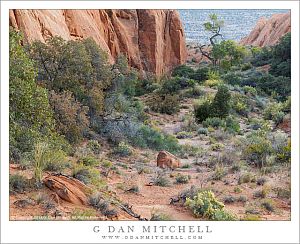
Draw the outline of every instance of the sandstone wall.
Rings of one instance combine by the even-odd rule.
[[[279,41],[282,36],[291,31],[291,16],[289,11],[288,13],[278,14],[276,14],[272,15],[270,19],[267,19],[263,17],[259,19],[259,20],[254,28],[248,36],[242,39],[240,43],[244,45],[250,45],[263,47],[264,46],[270,46],[274,45]]]
[[[35,40],[43,41],[52,36],[60,36],[67,40],[81,39],[91,37],[99,44],[102,49],[108,53],[109,60],[112,64],[119,53],[124,53],[127,57],[130,65],[141,70],[152,72],[158,75],[168,72],[175,66],[182,64],[186,61],[186,50],[185,41],[182,24],[180,20],[178,12],[174,10],[10,10],[10,25],[21,30],[24,34],[27,41],[31,42]]]

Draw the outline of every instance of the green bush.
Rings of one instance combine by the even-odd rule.
[[[22,193],[26,191],[28,189],[29,185],[28,186],[28,181],[23,175],[17,174],[12,174],[14,175],[9,175],[9,191],[12,192]]]
[[[66,157],[64,152],[51,147],[52,146],[44,142],[40,142],[42,143],[37,143],[34,148],[33,157],[32,162],[33,160],[34,168],[34,177],[35,179],[39,184],[42,180],[42,175],[45,168],[51,169],[55,169],[56,168],[60,169],[62,168],[64,163],[65,163],[65,157]]]
[[[175,180],[176,178],[176,183],[179,184],[187,184],[189,182],[190,178],[190,176],[188,175],[177,174]]]
[[[230,105],[233,110],[237,113],[243,116],[247,116],[250,111],[249,105],[249,101],[247,97],[247,96],[240,94],[233,94],[231,98],[231,100]]]
[[[202,67],[198,68],[191,76],[188,77],[195,80],[199,82],[199,83],[203,83],[204,81],[208,79],[208,75],[210,70],[208,67]]]
[[[81,164],[76,164],[72,172],[72,176],[77,179],[81,181],[85,184],[91,184],[95,186],[99,187],[103,184],[104,184],[100,176],[100,173],[98,169],[92,168],[89,166],[85,166]]]
[[[163,187],[167,187],[171,185],[171,183],[167,175],[166,175],[162,173],[158,173],[154,179],[154,185],[160,186]]]
[[[179,96],[177,95],[172,95],[168,94],[164,95],[154,94],[151,98],[146,101],[146,103],[150,108],[152,111],[161,113],[170,114],[170,115],[175,113],[179,111]]]
[[[126,143],[124,142],[120,142],[117,147],[114,148],[113,153],[122,157],[126,157],[132,155],[133,151],[131,147]]]
[[[232,116],[228,116],[225,120],[225,125],[226,131],[228,131],[230,133],[239,133],[240,131],[240,126],[239,122],[236,118]]]
[[[194,106],[194,113],[197,120],[197,121],[201,123],[202,122],[207,119],[207,118],[211,116],[211,102],[207,99],[203,101],[200,102],[202,103],[195,103]]]
[[[203,135],[201,134],[205,135],[208,135],[208,129],[206,128],[199,128],[197,132],[199,135]]]
[[[86,166],[97,166],[99,165],[99,161],[95,158],[92,156],[85,156],[87,157],[83,157],[79,159],[78,159],[77,163],[82,164]]]
[[[185,205],[192,210],[196,217],[202,217],[206,218],[210,220],[235,220],[236,218],[235,216],[231,214],[224,210],[224,204],[216,199],[216,198],[213,193],[209,190],[205,190],[205,191],[200,192],[195,196],[192,199],[188,197],[186,200]]]
[[[202,122],[203,126],[207,128],[208,127],[218,128],[224,126],[224,121],[221,119],[217,117],[211,117],[213,118],[208,118],[204,121]]]
[[[101,146],[97,140],[89,140],[87,144],[87,148],[91,150],[94,154],[99,154],[101,150]]]
[[[243,149],[242,154],[246,159],[249,163],[253,163],[260,168],[261,168],[265,165],[267,161],[267,157],[270,156],[273,151],[272,145],[270,141],[266,139],[264,135],[261,135],[258,133],[253,132],[252,134],[248,135],[243,146]]]
[[[157,212],[153,212],[152,214],[151,212],[151,216],[150,221],[169,221],[173,219],[168,215],[163,213],[161,213]]]
[[[223,84],[223,81],[218,79],[209,79],[205,81],[204,84],[206,86],[211,87],[215,87],[219,86]]]
[[[240,176],[238,180],[238,184],[240,184],[254,182],[256,181],[256,176],[253,174],[249,173],[245,173],[241,175]]]
[[[12,161],[18,162],[21,158],[23,153],[32,152],[36,143],[40,140],[51,140],[54,134],[54,125],[53,112],[49,103],[46,89],[37,85],[35,80],[37,76],[36,70],[34,66],[34,62],[29,58],[22,43],[23,39],[22,35],[18,32],[11,29],[9,35],[9,118],[10,122],[9,131],[10,157]]]
[[[189,78],[193,76],[194,75],[194,71],[191,67],[184,65],[179,65],[181,66],[177,66],[174,70],[173,69],[172,76],[176,76]]]
[[[230,103],[231,95],[229,91],[228,87],[227,87],[223,85],[218,87],[218,90],[213,100],[212,105],[212,109],[215,116],[216,117],[224,118],[225,117],[229,114],[230,107]]]
[[[227,173],[227,172],[223,166],[221,165],[217,165],[215,168],[214,172],[212,176],[212,180],[221,180]]]

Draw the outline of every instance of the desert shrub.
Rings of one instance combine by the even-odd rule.
[[[279,76],[291,77],[291,33],[286,33],[288,34],[284,35],[276,45],[272,47],[272,52],[271,67],[270,72],[272,75]]]
[[[97,140],[89,140],[87,144],[87,148],[91,150],[94,154],[99,154],[101,150],[101,146]]]
[[[208,135],[208,129],[206,128],[199,128],[197,131],[198,134],[201,135]]]
[[[238,120],[234,117],[232,116],[228,116],[225,120],[225,127],[226,131],[230,132],[228,133],[234,133],[232,134],[239,133],[240,129],[240,125]]]
[[[210,69],[207,67],[201,67],[199,68],[195,71],[194,72],[191,76],[188,77],[192,79],[193,79],[199,82],[199,83],[203,83],[204,81],[208,79],[208,74]]]
[[[224,210],[216,210],[216,211],[213,216],[212,220],[215,221],[231,221],[238,220],[237,216],[234,214],[228,211]]]
[[[205,190],[198,193],[193,199],[189,198],[186,199],[185,205],[192,210],[196,217],[203,217],[212,220],[232,220],[236,219],[233,215],[228,212],[224,210],[224,204],[216,199],[216,198],[213,193],[209,190]]]
[[[211,178],[214,180],[221,180],[227,173],[227,172],[224,167],[223,165],[216,165],[216,168],[215,166],[214,172]]]
[[[263,188],[254,192],[253,195],[254,198],[266,198],[270,192],[270,187],[265,185],[264,187],[263,185]]]
[[[247,96],[237,93],[232,95],[230,104],[232,109],[237,113],[243,116],[247,116],[250,110],[249,104]]]
[[[83,210],[79,209],[75,209],[71,214],[71,220],[80,221],[82,221],[95,220],[97,213],[92,209],[85,209]]]
[[[101,166],[105,168],[110,168],[114,165],[113,164],[111,161],[107,160],[102,160],[101,162]]]
[[[226,196],[223,198],[223,202],[226,204],[228,204],[236,202],[237,200],[234,196],[228,195],[230,196]]]
[[[278,113],[282,112],[283,107],[282,104],[283,103],[271,103],[264,109],[263,114],[265,119],[270,120],[274,119]]]
[[[274,154],[276,158],[276,162],[281,164],[285,163],[289,164],[291,159],[291,141],[285,133],[279,132],[275,132],[277,133],[272,133],[270,136],[270,140],[272,145],[273,151],[274,149]]]
[[[243,196],[239,196],[237,199],[238,202],[246,203],[248,200],[247,196],[241,195]]]
[[[258,167],[262,168],[266,163],[267,158],[272,152],[273,151],[271,143],[267,138],[266,140],[265,134],[262,134],[254,132],[247,136],[247,137],[244,142],[242,154],[249,163],[253,163]]]
[[[232,85],[240,85],[242,83],[242,79],[241,76],[242,76],[240,72],[228,72],[222,76],[222,80],[223,79],[225,83]]]
[[[207,128],[208,127],[218,128],[224,126],[224,122],[221,118],[215,117],[210,117],[208,118],[202,122],[203,126]]]
[[[162,83],[160,90],[157,92],[161,95],[165,95],[170,94],[168,95],[173,95],[178,93],[181,87],[179,77],[170,78],[166,77],[161,80],[161,85]]]
[[[193,133],[184,131],[180,131],[182,132],[178,132],[176,136],[176,138],[181,139],[192,138],[193,137]]]
[[[25,177],[25,176],[18,174],[12,174],[10,175],[9,176],[9,191],[12,192],[22,193],[26,191],[28,189],[29,185],[28,186],[28,181]]]
[[[166,93],[166,95],[153,94],[146,102],[146,103],[150,108],[152,111],[156,112],[169,114],[173,114],[179,111],[179,96],[175,94],[174,95]]]
[[[233,173],[241,171],[242,166],[240,162],[236,162],[232,164],[234,165],[231,166],[231,170]]]
[[[266,199],[262,201],[261,206],[266,209],[266,210],[270,212],[274,212],[275,211],[275,207],[273,201],[270,199]]]
[[[257,89],[259,89],[269,95],[271,95],[275,93],[277,94],[275,98],[280,101],[282,101],[286,99],[291,93],[291,81],[290,77],[288,77],[280,76],[276,77],[270,74],[264,74],[263,76],[256,79],[255,81],[257,85]]]
[[[224,148],[224,144],[220,143],[215,143],[211,145],[210,149],[213,151],[218,151]]]
[[[251,63],[247,62],[249,63],[243,63],[241,66],[241,70],[243,71],[251,69],[253,67]]]
[[[97,193],[95,194],[90,196],[88,200],[89,200],[89,204],[93,207],[100,211],[101,212],[105,212],[109,207],[109,203],[103,199],[104,198],[100,195],[102,194]]]
[[[218,87],[218,90],[212,102],[212,108],[213,112],[215,115],[215,117],[218,117],[223,118],[227,116],[229,112],[230,108],[230,102],[231,96],[228,87],[227,87],[223,85]]]
[[[244,86],[243,89],[246,94],[251,94],[249,95],[256,96],[257,95],[257,91],[256,88],[249,86]]]
[[[99,164],[99,162],[95,157],[91,156],[85,156],[87,157],[83,157],[79,159],[78,159],[77,163],[80,164],[82,164],[86,166],[91,166],[91,167],[100,165]]]
[[[192,114],[188,114],[183,117],[183,122],[181,126],[181,129],[185,131],[190,132],[195,131],[197,128],[197,124],[195,120],[195,118]]]
[[[259,177],[261,178],[258,178],[256,182],[258,184],[256,185],[260,185],[263,186],[267,181],[268,180],[264,177]]]
[[[138,132],[138,137],[134,137],[133,144],[142,146],[143,147],[148,147],[152,149],[159,150],[166,150],[170,152],[175,154],[181,150],[181,148],[179,144],[178,145],[178,140],[173,136],[172,135],[164,134],[148,126],[144,125],[142,126],[141,126]]]
[[[155,185],[163,187],[167,187],[171,185],[171,183],[167,175],[163,173],[157,173],[157,174],[153,180],[154,184]]]
[[[155,211],[156,212],[152,212],[151,215],[150,221],[169,221],[173,219],[167,214],[163,213],[162,213]]]
[[[190,178],[190,176],[188,175],[177,174],[175,180],[176,178],[176,183],[179,184],[185,184],[189,182]]]
[[[172,72],[172,76],[176,76],[189,78],[194,75],[194,71],[191,67],[184,65],[179,65],[181,66],[177,66]]]
[[[89,126],[89,120],[87,116],[88,107],[84,106],[76,100],[70,91],[65,91],[61,93],[57,93],[53,91],[50,92],[49,100],[54,112],[54,117],[56,121],[56,128],[58,132],[66,137],[70,143],[76,143],[80,141],[83,137],[83,133],[85,129]]]
[[[254,174],[247,172],[249,173],[245,173],[239,176],[238,183],[239,184],[254,182],[256,181],[256,176]]]
[[[113,153],[122,157],[126,157],[132,155],[133,151],[131,147],[126,143],[125,142],[121,142],[114,148]]]
[[[35,145],[33,154],[32,161],[34,165],[34,177],[35,179],[39,184],[42,180],[42,174],[45,169],[45,168],[52,169],[62,169],[65,162],[65,154],[63,151],[50,147],[52,146],[46,143],[42,142]]]
[[[194,113],[196,118],[198,122],[202,122],[207,119],[207,118],[211,116],[211,110],[212,108],[210,100],[206,99],[205,100],[201,100],[194,104]]]
[[[290,187],[286,189],[281,187],[277,187],[273,189],[276,194],[278,198],[289,199],[291,198],[291,191]]]
[[[251,214],[246,214],[246,217],[245,215],[243,219],[240,220],[247,221],[258,221],[262,220],[260,216],[259,215]]]
[[[100,173],[98,169],[92,168],[88,166],[85,166],[81,164],[76,164],[72,172],[72,176],[77,179],[81,181],[85,184],[90,184],[94,185],[98,187],[102,185],[103,183],[102,179],[100,177]]]
[[[212,87],[216,87],[222,85],[223,83],[223,81],[218,79],[209,79],[204,82],[204,86]]]
[[[139,81],[136,85],[135,90],[136,96],[141,96],[145,94],[147,94],[155,91],[156,90],[160,89],[161,85],[157,83],[156,77],[147,75],[149,76]]]

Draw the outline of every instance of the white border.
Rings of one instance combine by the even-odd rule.
[[[72,1],[61,1],[57,2],[41,1],[4,1],[1,5],[1,201],[1,243],[40,243],[44,242],[51,243],[97,243],[101,242],[99,235],[92,232],[93,225],[99,225],[103,228],[108,225],[120,226],[131,225],[140,226],[142,222],[129,222],[125,221],[111,222],[99,222],[95,221],[79,222],[61,222],[9,221],[8,187],[9,181],[9,145],[9,109],[8,105],[9,99],[9,43],[8,39],[9,27],[9,9],[42,9],[106,9],[203,9],[291,9],[292,19],[292,123],[292,170],[291,174],[292,184],[292,210],[291,221],[231,222],[208,222],[186,221],[166,222],[165,225],[180,225],[184,224],[191,225],[209,225],[214,233],[203,235],[203,240],[190,240],[191,243],[214,243],[218,242],[223,243],[299,243],[299,136],[299,1],[249,1],[245,2],[241,1],[162,1],[96,1]],[[141,243],[141,240],[121,240],[121,243]],[[168,240],[173,243],[182,243],[182,240]],[[142,223],[149,225],[158,225],[153,222]],[[163,240],[156,241],[151,240],[147,243],[159,242],[163,243]]]

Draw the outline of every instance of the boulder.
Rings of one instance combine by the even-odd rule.
[[[239,42],[244,45],[261,46],[259,47],[267,46],[271,46],[277,44],[282,36],[291,31],[291,15],[289,11],[288,13],[278,14],[276,14],[272,15],[270,19],[267,19],[263,17],[259,19],[254,28],[247,37],[244,38]]]
[[[24,33],[25,39],[29,42],[36,40],[44,42],[49,38],[53,36],[60,36],[66,40],[74,40],[83,39],[91,37],[108,55],[109,60],[112,64],[121,52],[126,56],[130,65],[140,70],[154,73],[159,76],[169,71],[176,66],[185,63],[187,57],[183,27],[178,12],[174,10],[113,10],[109,9],[105,10],[70,10],[22,9],[18,9],[9,11],[9,22],[11,26],[20,30]]]
[[[84,184],[80,181],[74,178],[59,174],[54,174],[56,175],[51,175],[44,178],[43,181],[46,186],[51,190],[55,192],[60,198],[68,202],[78,205],[88,205],[88,201],[87,192],[89,192],[89,188]]]
[[[157,160],[157,166],[161,168],[169,168],[174,169],[180,167],[180,161],[177,157],[170,153],[166,151],[161,151],[158,153]]]

